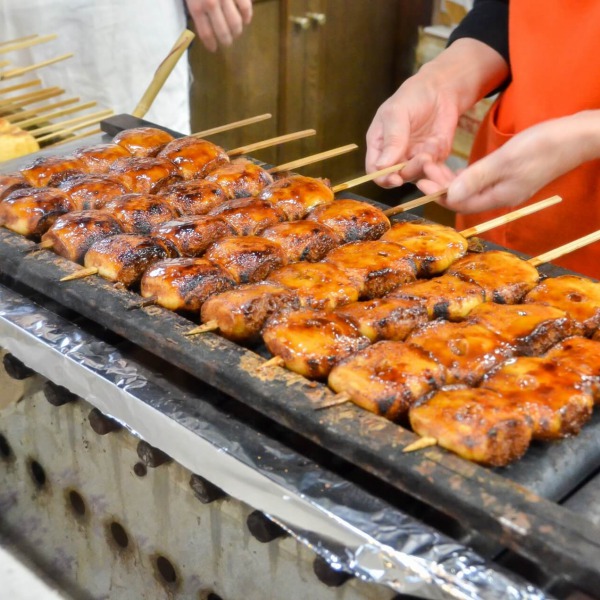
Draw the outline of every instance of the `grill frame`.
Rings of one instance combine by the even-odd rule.
[[[263,361],[259,355],[212,334],[190,339],[182,334],[193,326],[190,320],[160,307],[148,307],[134,311],[126,309],[140,298],[130,291],[115,289],[113,285],[97,277],[60,284],[57,280],[73,271],[74,264],[49,252],[29,253],[34,243],[3,229],[0,233],[0,267],[5,274],[109,329],[326,449],[359,466],[367,472],[435,507],[491,540],[524,556],[541,566],[552,564],[553,571],[592,591],[600,590],[600,528],[557,503],[600,465],[600,450],[592,439],[600,437],[600,417],[598,413],[577,437],[549,446],[533,448],[524,459],[512,467],[495,472],[465,461],[438,448],[406,455],[401,454],[401,448],[416,439],[411,432],[351,405],[325,411],[315,411],[315,407],[333,395],[326,387],[281,369],[255,370]],[[154,124],[124,115],[105,121],[103,129],[112,135],[125,128]],[[563,270],[548,266],[542,270],[549,275],[562,274]],[[13,170],[25,161],[17,161],[9,165]]]

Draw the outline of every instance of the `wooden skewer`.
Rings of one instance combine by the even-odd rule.
[[[219,329],[218,322],[215,320],[210,320],[205,323],[186,332],[182,335],[189,336],[196,335],[198,334],[215,331]]]
[[[65,90],[58,88],[52,88],[39,93],[39,96],[20,102],[9,104],[5,106],[0,107],[0,112],[11,111],[20,108],[29,104],[40,102],[44,100],[58,96],[64,93]]]
[[[600,240],[600,230],[598,230],[547,252],[530,259],[528,261],[532,266],[536,267],[554,260],[564,255],[568,254],[595,242]]]
[[[3,68],[8,66],[12,63],[10,61],[6,60],[2,61],[0,61],[0,68]]]
[[[464,230],[459,233],[464,237],[469,238],[478,235],[496,227],[508,223],[556,204],[562,201],[561,197],[556,195],[546,199],[511,212],[505,215],[492,219],[488,221]]]
[[[44,115],[16,121],[12,123],[22,128],[29,127],[38,123],[47,121],[52,119],[70,114],[93,107],[98,103],[95,101],[91,101],[69,108],[60,110]],[[39,133],[39,129],[35,131]]]
[[[256,369],[259,370],[263,370],[272,367],[276,367],[274,366],[280,367],[284,365],[285,364],[283,358],[279,356],[275,356],[265,362]]]
[[[0,72],[0,80],[8,79],[20,76],[34,70],[57,63],[70,58],[75,55],[73,53],[69,53],[60,56],[25,67],[13,69],[11,70]]]
[[[55,132],[67,129],[67,126],[78,124],[89,121],[98,117],[103,118],[114,112],[109,109],[103,109],[105,110],[98,111],[63,121],[58,122],[44,127],[39,128],[31,132],[33,136],[39,139],[46,134],[51,132]]]
[[[157,95],[176,64],[196,35],[187,29],[182,32],[167,56],[158,67],[153,78],[138,104],[132,112],[133,116],[140,118],[144,116],[148,111]]]
[[[244,119],[227,124],[191,134],[191,137],[205,137],[238,128],[263,121],[273,117],[270,113],[260,115]]]
[[[4,109],[5,107],[9,107],[14,104],[19,105],[26,101],[32,102],[39,98],[44,99],[48,92],[52,92],[56,91],[60,89],[58,86],[53,87],[26,93],[21,95],[7,98],[0,100],[0,108]]]
[[[92,135],[99,134],[103,133],[101,128],[95,128],[95,129],[84,132],[77,135],[68,137],[67,139],[61,140],[52,144],[47,145],[46,148],[51,148],[83,139]]]
[[[99,122],[108,116],[114,114],[114,111],[108,109],[101,111],[102,115],[82,122],[77,125],[72,126],[53,133],[50,133],[41,137],[37,138],[38,143],[42,142],[55,137],[64,135],[90,126],[95,124]]]
[[[297,140],[311,136],[316,135],[316,131],[313,129],[308,129],[297,132],[275,137],[248,145],[236,148],[227,152],[228,156],[237,156],[250,153],[257,150]]]
[[[358,148],[358,145],[354,144],[350,144],[319,153],[289,162],[269,169],[268,172],[272,174],[284,171],[297,169],[297,168],[325,160],[351,151]]]
[[[7,46],[5,45],[13,44],[39,37],[39,34],[32,34],[30,35],[29,35],[11,40],[3,41],[0,42],[0,47]]]
[[[414,442],[406,446],[401,451],[405,453],[416,451],[437,445],[437,439],[432,437],[421,437]]]
[[[82,268],[75,272],[70,275],[63,277],[59,281],[63,282],[78,279],[84,278],[98,273],[98,268],[92,267],[87,268]]]
[[[2,94],[20,90],[29,87],[31,87],[42,84],[40,79],[35,79],[29,81],[14,85],[0,88],[0,94]]]
[[[432,194],[421,197],[384,211],[384,214],[389,217],[418,207],[433,201],[441,197],[447,193],[447,189],[442,189]]]
[[[329,400],[320,404],[313,409],[316,410],[321,410],[330,408],[342,405],[351,402],[351,398],[346,392],[342,392],[335,395]]]
[[[393,173],[401,170],[406,165],[406,161],[374,172],[348,181],[337,185],[332,188],[333,192],[336,193],[367,182],[371,181],[377,177]]]
[[[38,115],[60,107],[75,103],[81,99],[78,97],[74,97],[54,103],[37,108],[24,111],[20,111],[13,114],[5,115],[7,116],[3,117],[12,122],[16,121],[16,120]]]
[[[57,34],[50,34],[42,36],[37,35],[32,38],[14,42],[9,44],[3,44],[0,48],[0,54],[23,49],[51,41],[57,38]]]
[[[147,306],[156,305],[158,298],[157,296],[150,296],[146,298],[127,307],[128,311],[137,309],[142,308]]]

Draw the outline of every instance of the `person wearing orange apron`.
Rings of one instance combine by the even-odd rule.
[[[510,140],[513,148],[519,134],[541,124],[572,115],[592,114],[594,127],[600,122],[600,112],[586,113],[600,109],[600,72],[595,68],[600,54],[600,1],[583,0],[575,6],[566,0],[541,4],[525,0],[476,0],[473,11],[455,31],[447,52],[454,52],[453,45],[465,38],[478,39],[496,50],[510,69],[504,72],[503,90],[487,115],[476,137],[470,160],[471,164],[501,148]],[[530,203],[559,194],[564,201],[532,216],[489,231],[484,237],[501,245],[531,255],[540,254],[600,228],[600,153],[592,154],[592,160],[587,159],[556,178],[549,167],[545,185],[526,201]],[[394,107],[396,123],[402,118],[402,111],[410,115],[412,131],[408,134],[416,139],[417,121],[407,92],[414,96],[417,82],[424,90],[440,80],[431,69],[418,74],[397,92],[397,98],[375,118],[369,134],[372,148],[371,165],[367,159],[367,168],[373,170],[407,158],[413,161],[400,178],[378,181],[385,186],[396,185],[418,174],[415,157],[424,153],[419,169],[428,154],[438,164],[447,158],[449,147],[437,152],[425,143],[391,141],[391,135],[386,142],[385,129],[401,132],[390,116]],[[580,273],[600,278],[600,242],[559,258],[556,263]],[[513,206],[483,212],[457,215],[456,226],[460,230],[513,210]],[[445,122],[438,113],[437,125],[429,133],[429,139],[449,137],[443,125],[455,125],[451,118]],[[442,64],[451,72],[455,65],[440,55]],[[497,78],[479,96],[489,94],[499,82]],[[452,209],[452,188],[450,184],[447,205]],[[426,177],[433,180],[432,169],[425,166]],[[455,71],[456,86],[460,86],[460,70]],[[438,177],[437,187],[451,183]],[[429,182],[421,188],[427,192],[434,191]],[[466,107],[457,106],[457,117]],[[396,142],[396,156],[390,149]],[[387,144],[386,160],[382,154]],[[430,109],[441,111],[432,104]],[[563,121],[555,121],[555,128]]]

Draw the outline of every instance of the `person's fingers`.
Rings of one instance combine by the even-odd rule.
[[[218,43],[216,38],[210,21],[207,15],[203,12],[194,12],[190,6],[190,10],[196,31],[205,48],[211,52],[215,52],[218,48]]]
[[[243,28],[243,19],[237,4],[234,0],[222,0],[221,3],[222,12],[228,29],[228,38],[229,44],[232,43],[233,39],[241,35]],[[222,42],[226,45],[228,43]]]
[[[386,118],[384,114],[382,120],[384,124],[382,131],[382,142],[381,153],[376,163],[377,169],[381,169],[399,162],[406,157],[406,149],[408,137],[408,129],[403,120],[392,114]]]
[[[229,46],[233,41],[233,37],[228,23],[224,14],[221,2],[215,2],[212,8],[207,13],[215,36],[219,43],[225,46]]]
[[[367,147],[365,159],[365,164],[366,172],[370,173],[377,170],[376,164],[380,156],[383,145],[382,124],[377,118],[375,118],[368,130],[366,136],[366,143]]]
[[[426,178],[437,183],[441,186],[448,187],[452,181],[457,177],[445,163],[437,163],[432,161],[424,164],[424,168],[423,170]]]
[[[236,4],[244,24],[247,25],[251,22],[253,14],[253,9],[252,0],[236,0]]]
[[[437,192],[445,187],[439,184],[438,182],[427,179],[421,179],[416,182],[418,189],[426,195],[432,194]]]

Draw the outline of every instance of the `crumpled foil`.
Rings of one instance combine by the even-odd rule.
[[[133,433],[160,449],[191,471],[207,479],[230,495],[269,515],[293,536],[326,559],[332,567],[346,571],[363,580],[386,586],[398,592],[431,599],[453,598],[474,599],[547,599],[543,592],[486,561],[468,547],[453,540],[274,440],[221,412],[198,396],[193,396],[83,329],[4,286],[0,286],[0,346],[46,378],[67,388],[119,422]]]

